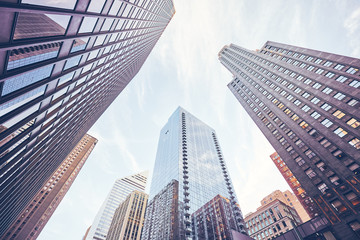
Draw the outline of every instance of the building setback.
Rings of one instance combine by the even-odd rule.
[[[154,215],[150,220],[146,219],[144,229],[149,229],[151,225],[154,234],[151,239],[199,239],[195,232],[192,229],[192,222],[191,215],[209,201],[219,194],[229,199],[233,213],[235,224],[235,230],[246,233],[241,211],[238,205],[237,199],[228,173],[215,131],[185,110],[180,107],[172,114],[165,126],[161,130],[150,192],[150,203],[161,190],[175,179],[179,184],[177,196],[178,202],[178,209],[177,220],[173,222],[179,225],[174,226],[176,235],[171,238],[164,238],[157,234],[163,226],[156,225],[156,219],[169,217],[161,213],[162,217]],[[167,223],[172,222],[168,219],[163,221]]]
[[[85,0],[63,1],[43,1],[41,6],[38,0],[24,0],[20,1],[1,1],[0,6],[0,138],[0,203],[0,239],[41,188],[43,183],[48,179],[84,135],[138,72],[176,11],[171,0],[145,0],[129,1],[107,0],[93,1]]]
[[[122,202],[126,200],[130,193],[136,190],[144,193],[146,186],[148,174],[149,172],[145,171],[140,173],[132,175],[122,178],[116,180],[111,190],[97,214],[87,235],[87,240],[105,240],[107,236],[115,211],[119,206]]]
[[[17,221],[12,225],[4,235],[2,239],[36,239],[39,235],[69,189],[90,154],[97,143],[97,139],[87,134],[85,135],[52,175],[43,185],[40,191],[36,195],[23,212],[17,217]]]
[[[223,48],[219,54],[220,62],[234,75],[234,79],[228,84],[229,88],[275,149],[307,193],[304,198],[308,196],[316,203],[318,213],[324,215],[333,225],[338,239],[357,239],[356,232],[360,224],[359,208],[360,204],[360,159],[359,112],[360,80],[359,72],[360,64],[359,59],[268,41],[260,51],[251,51],[232,44]]]
[[[298,202],[297,201],[293,200],[294,204],[298,205],[297,203],[299,202],[302,206],[297,207],[294,205],[295,208],[299,214],[303,222],[307,221],[311,218],[313,218],[318,215],[318,211],[313,200],[309,197],[303,188],[302,188],[300,183],[296,178],[291,171],[287,166],[285,162],[281,159],[279,155],[275,152],[270,157],[284,178],[294,193],[297,198]],[[288,203],[283,199],[279,199],[282,201],[286,203]],[[287,192],[291,194],[288,190]],[[263,200],[262,203],[263,205]]]
[[[148,195],[142,192],[136,190],[129,194],[124,202],[122,202],[116,210],[111,223],[106,239],[109,240],[116,240],[129,239],[140,240],[141,236],[142,229],[144,222],[144,217],[147,204]]]

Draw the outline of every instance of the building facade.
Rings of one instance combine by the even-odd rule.
[[[0,236],[4,234],[17,217],[25,208],[42,186],[89,129],[137,73],[176,11],[171,0],[138,0],[134,1],[102,0],[98,1],[78,0],[42,1],[41,6],[38,0],[10,0],[0,2],[0,123],[1,128],[0,137],[1,146],[0,175]],[[18,130],[26,125],[24,132]]]
[[[289,206],[278,199],[276,199],[268,203],[259,207],[256,212],[247,214],[245,218],[245,221],[247,225],[249,235],[256,240],[261,240],[265,239],[268,240],[276,237],[290,230],[295,226],[301,224],[302,222],[299,216],[294,208]]]
[[[106,238],[108,240],[120,240],[127,239],[140,240],[144,221],[145,212],[147,204],[148,196],[146,193],[135,190],[122,202],[116,210],[110,226],[109,231]]]
[[[192,219],[194,236],[196,236],[196,239],[209,239],[217,240],[215,239],[230,240],[234,239],[233,238],[231,229],[237,229],[236,217],[232,208],[230,200],[220,195],[217,195],[191,215]]]
[[[178,234],[175,238],[184,239],[196,239],[196,236],[192,229],[192,223],[191,214],[195,212],[212,199],[219,194],[230,200],[232,209],[234,213],[237,231],[246,233],[241,213],[233,187],[224,160],[215,131],[182,108],[180,106],[172,115],[165,126],[161,130],[150,192],[150,201],[168,184],[174,180],[178,181],[178,208],[178,226],[176,226]],[[145,225],[155,223],[146,221]],[[161,239],[159,235],[152,239]],[[159,232],[155,228],[153,232]]]
[[[37,238],[71,186],[88,157],[97,143],[97,139],[87,134],[86,134],[52,175],[43,185],[40,191],[36,195],[23,212],[17,217],[17,221],[13,224],[11,226],[1,239],[27,239],[29,240]]]
[[[148,171],[139,173],[116,180],[109,194],[101,207],[98,212],[90,229],[86,239],[91,240],[105,240],[107,236],[114,214],[116,210],[122,202],[126,200],[130,193],[136,190],[141,192],[145,191],[148,175]]]
[[[178,198],[179,188],[179,184],[177,180],[173,180],[165,186],[159,193],[154,196],[147,206],[143,230],[141,239],[165,239],[180,240],[179,217],[178,218],[179,211],[182,212],[182,209],[178,210],[183,204],[179,202]]]
[[[284,178],[294,193],[298,201],[292,200],[292,203],[299,214],[303,222],[307,221],[311,218],[313,218],[318,215],[318,210],[313,200],[309,197],[305,191],[301,186],[300,182],[296,178],[289,168],[288,168],[286,164],[276,152],[269,156],[270,157]],[[287,203],[282,197],[280,200]],[[302,206],[298,206],[299,202]],[[289,195],[290,192],[289,193],[283,193]],[[278,195],[281,196],[280,192]]]
[[[219,54],[220,62],[234,75],[234,79],[228,84],[229,88],[275,149],[304,189],[307,195],[299,195],[304,198],[309,197],[314,201],[320,213],[327,217],[334,227],[340,239],[356,239],[354,230],[360,222],[359,210],[360,204],[360,165],[359,120],[360,92],[359,59],[268,41],[260,51],[251,51],[232,44],[223,48]]]
[[[281,201],[289,206],[294,208],[299,216],[302,222],[306,222],[306,221],[310,220],[310,218],[306,211],[299,201],[295,195],[288,190],[287,190],[283,192],[279,190],[275,190],[275,191],[265,197],[261,200],[261,206],[265,205],[276,199],[280,200]]]

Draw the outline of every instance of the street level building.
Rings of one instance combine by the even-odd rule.
[[[229,88],[278,153],[299,182],[307,194],[297,196],[315,202],[318,214],[326,217],[333,226],[338,239],[357,239],[356,230],[360,223],[360,138],[359,134],[360,116],[359,106],[360,96],[360,63],[359,59],[273,42],[266,42],[262,49],[258,51],[251,51],[233,44],[224,47],[219,53],[220,62],[233,74],[234,78],[228,85]]]
[[[109,0],[76,0],[72,1],[64,0],[50,1],[24,0],[18,1],[0,1],[0,144],[0,223],[0,238],[17,219],[36,195],[44,183],[59,166],[84,135],[139,71],[174,14],[175,10],[171,0],[141,0],[131,1]]]
[[[308,221],[310,218],[314,218],[317,214],[317,208],[313,200],[309,197],[302,197],[307,195],[305,191],[301,186],[300,182],[296,178],[286,164],[275,151],[270,157],[290,187],[297,197],[298,201],[293,200],[294,206],[302,220],[304,222]],[[278,198],[282,201],[286,203],[285,198]],[[281,196],[281,194],[279,193],[275,195]],[[298,206],[299,201],[302,206]],[[284,193],[288,195],[290,194]],[[263,200],[262,203],[263,205]]]
[[[276,237],[292,229],[294,225],[298,225],[302,223],[301,219],[294,208],[289,206],[283,202],[278,199],[276,199],[268,203],[259,207],[256,212],[247,214],[245,218],[245,221],[247,225],[249,235],[256,240],[271,239]]]
[[[45,182],[40,190],[22,213],[17,217],[17,221],[11,226],[1,239],[25,239],[29,240],[37,238],[71,186],[88,157],[97,143],[97,139],[87,134],[86,134],[71,152],[65,159],[56,171],[54,171],[51,177]]]
[[[148,194],[135,190],[122,202],[116,210],[114,215],[107,235],[106,240],[120,240],[127,239],[140,240],[143,226],[144,222],[144,217],[147,204]]]
[[[140,173],[132,175],[122,178],[116,180],[109,194],[102,205],[97,214],[87,235],[87,240],[105,240],[107,236],[114,214],[116,210],[122,202],[126,200],[130,193],[136,190],[141,192],[145,191],[148,175],[149,172],[145,171]]]
[[[193,231],[195,236],[197,236],[197,239],[212,239],[233,240],[232,229],[237,229],[236,217],[232,209],[230,200],[220,195],[217,195],[212,199],[195,212],[192,215]]]
[[[155,233],[152,239],[201,239],[192,228],[193,225],[191,215],[216,196],[220,195],[230,200],[230,203],[235,224],[234,227],[236,231],[247,234],[244,224],[242,216],[234,190],[215,131],[207,125],[182,108],[180,106],[172,115],[165,126],[161,130],[151,186],[150,193],[150,205],[155,196],[159,193],[170,183],[175,180],[179,183],[177,196],[178,202],[178,211],[172,211],[178,215],[171,216],[177,220],[173,222],[179,225],[174,226],[176,235],[171,238],[163,238],[155,234],[162,230],[154,228],[170,228],[172,227],[156,225],[155,219],[169,216],[153,216],[153,218],[145,221],[144,232],[150,232],[146,230],[153,226],[152,232]],[[172,221],[166,220],[165,223],[171,223]]]
[[[302,222],[305,222],[311,219],[310,218],[309,216],[306,212],[304,208],[294,194],[288,190],[287,190],[283,192],[279,190],[275,190],[275,191],[265,197],[261,200],[261,204],[262,206],[276,199],[280,200],[281,201],[289,206],[294,208],[299,216]]]

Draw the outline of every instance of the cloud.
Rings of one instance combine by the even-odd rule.
[[[360,7],[353,11],[349,17],[345,19],[344,23],[344,27],[347,31],[347,37],[349,38],[350,44],[353,49],[353,50],[352,54],[355,56],[359,56],[360,54]]]

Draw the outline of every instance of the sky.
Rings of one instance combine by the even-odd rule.
[[[89,133],[99,141],[70,189],[43,230],[38,239],[45,240],[81,239],[93,221],[98,210],[105,199],[116,179],[137,173],[144,170],[153,170],[160,130],[177,107],[181,106],[211,127],[215,129],[226,161],[243,214],[256,211],[262,198],[274,191],[290,189],[269,157],[275,151],[226,86],[232,79],[231,73],[218,61],[218,53],[223,46],[232,43],[251,50],[259,49],[269,40],[348,56],[360,58],[360,2],[356,0],[305,0],[301,1],[289,0],[228,0],[224,1],[212,0],[174,0],[176,13],[165,31],[140,71],[91,129]]]

